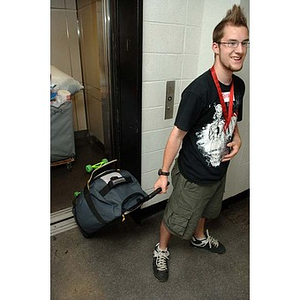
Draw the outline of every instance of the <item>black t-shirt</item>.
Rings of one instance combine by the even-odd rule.
[[[222,158],[229,152],[227,145],[232,139],[236,123],[242,119],[242,102],[245,89],[245,85],[242,79],[233,74],[234,90],[234,94],[233,115],[226,131],[223,129],[225,122],[217,90],[210,71],[208,70],[196,79],[183,91],[181,100],[175,122],[175,125],[180,129],[187,132],[186,136],[184,137],[178,160],[180,170],[184,177],[192,182],[199,183],[208,183],[222,179],[228,168],[229,162],[221,162]],[[220,82],[221,90],[228,106],[230,86],[225,85]]]

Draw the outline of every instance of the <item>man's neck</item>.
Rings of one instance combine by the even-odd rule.
[[[232,76],[233,72],[227,69],[226,69],[222,66],[216,62],[215,61],[214,66],[215,70],[218,80],[225,85],[230,85],[232,80]]]

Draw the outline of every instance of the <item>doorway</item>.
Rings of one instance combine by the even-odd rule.
[[[119,167],[130,171],[140,182],[141,174],[141,106],[142,62],[142,1],[136,0],[127,2],[116,0],[74,0],[76,13],[77,41],[75,47],[79,48],[82,83],[84,87],[82,104],[75,102],[84,112],[85,122],[85,128],[75,131],[75,159],[70,170],[62,165],[51,168],[51,213],[70,208],[74,197],[74,192],[79,191],[83,188],[90,175],[85,170],[86,164],[94,164],[105,158],[110,159],[117,158]],[[70,1],[61,0],[67,15],[72,10],[66,7]],[[67,38],[71,35],[70,25],[67,20]],[[73,53],[73,49],[69,49],[69,53]],[[75,111],[76,116],[78,120],[78,112]],[[50,51],[55,51],[52,46]],[[52,31],[51,35],[57,33]]]

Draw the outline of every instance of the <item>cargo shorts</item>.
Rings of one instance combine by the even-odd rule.
[[[190,239],[194,233],[197,227],[199,219],[202,217],[209,219],[214,219],[220,214],[223,196],[225,189],[226,175],[219,181],[207,184],[199,184],[193,183],[184,178],[182,174],[180,173],[177,160],[171,172],[172,179],[173,191],[167,203],[163,217],[163,222],[169,231],[170,233],[183,239]]]

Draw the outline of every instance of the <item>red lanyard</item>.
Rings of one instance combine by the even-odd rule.
[[[219,99],[222,106],[223,116],[224,114],[225,122],[224,131],[226,131],[226,130],[229,125],[231,118],[233,114],[233,104],[234,88],[234,84],[232,79],[231,89],[230,87],[229,106],[229,111],[227,111],[227,108],[225,103],[220,85],[215,71],[214,66],[210,69],[210,70],[216,87],[218,92]]]

